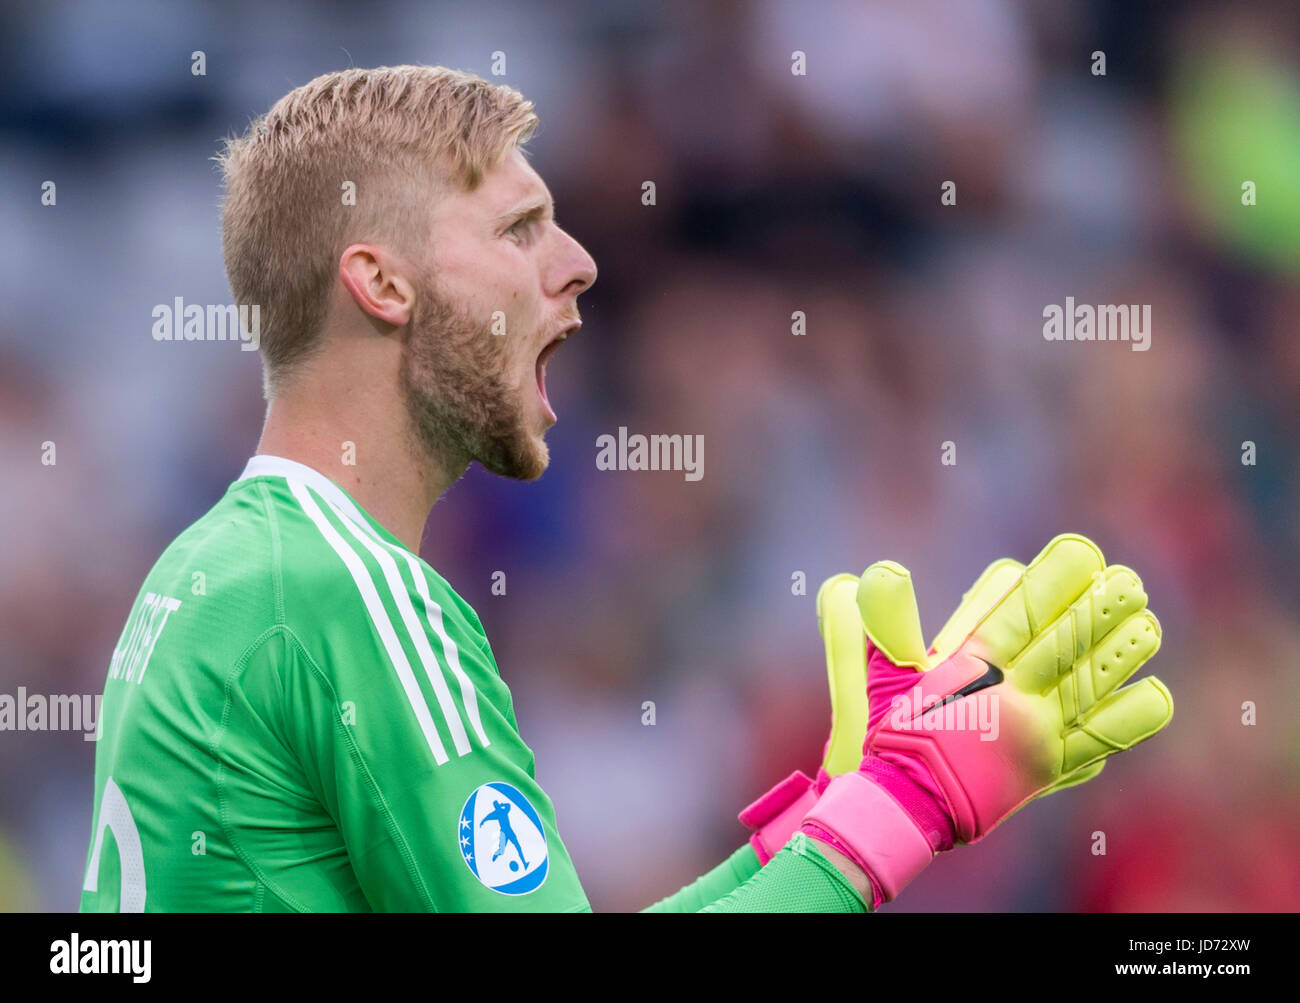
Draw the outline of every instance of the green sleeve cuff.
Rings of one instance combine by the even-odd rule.
[[[861,913],[870,911],[868,904],[843,874],[819,850],[813,840],[799,831],[772,860],[742,885],[699,911],[708,913],[801,912]]]
[[[761,866],[752,847],[747,842],[722,863],[689,885],[643,910],[647,913],[692,913],[733,891],[748,880],[760,870]]]

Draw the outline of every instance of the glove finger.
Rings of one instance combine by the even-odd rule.
[[[841,573],[824,582],[818,592],[816,602],[819,628],[824,642],[831,704],[831,732],[826,746],[823,767],[832,776],[856,770],[860,763],[868,724],[866,642],[857,603],[858,577]]]
[[[1018,583],[977,626],[972,636],[976,640],[975,651],[999,666],[1008,665],[1090,587],[1096,575],[1104,571],[1105,561],[1100,549],[1090,541],[1078,535],[1064,534],[1053,539],[1026,568]]]
[[[919,613],[910,573],[907,569],[892,561],[881,561],[864,570],[857,592],[857,602],[863,626],[872,643],[896,666],[909,666],[919,671],[925,671],[930,665],[921,629]]]
[[[1090,656],[1108,642],[1109,634],[1147,606],[1147,596],[1135,572],[1121,565],[1112,565],[1094,580],[1093,584],[1036,637],[1021,655],[1006,666],[1016,687],[1026,693],[1044,694],[1059,684],[1063,687],[1064,714],[1067,722],[1075,717],[1075,682],[1082,708],[1086,709],[1124,681],[1120,678],[1093,673],[1092,666],[1099,663]],[[1121,658],[1108,668],[1117,668],[1125,664]],[[1094,683],[1106,684],[1101,692],[1096,691]]]
[[[1069,774],[1043,792],[1039,797],[1044,797],[1057,792],[1083,783],[1097,776],[1105,766],[1107,760],[1103,758],[1091,764]]]
[[[1147,677],[1111,694],[1077,725],[1066,732],[1063,768],[1067,773],[1098,759],[1129,748],[1151,737],[1167,725],[1173,716],[1173,700],[1167,688],[1157,677]]]
[[[990,564],[981,574],[963,596],[961,604],[936,635],[929,650],[931,664],[937,664],[945,659],[970,635],[983,617],[1017,584],[1024,569],[1024,565],[1010,558],[1003,558]]]
[[[1138,669],[1154,655],[1160,646],[1160,627],[1155,615],[1147,608],[1126,618],[1100,640],[1087,654],[1076,659],[1071,669],[1059,678],[1059,698],[1063,724],[1067,728],[1072,727],[1091,713],[1102,701],[1136,673]]]
[[[1090,656],[1090,672],[1087,682],[1091,683],[1091,699],[1080,699],[1080,712],[1086,716],[1091,709],[1135,674],[1139,668],[1157,652],[1161,643],[1161,629],[1156,615],[1147,608],[1126,618],[1100,640]],[[1079,697],[1086,698],[1081,679]]]

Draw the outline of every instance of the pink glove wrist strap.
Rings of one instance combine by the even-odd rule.
[[[741,823],[754,830],[749,840],[761,864],[765,865],[791,838],[802,820],[818,799],[818,793],[814,786],[814,781],[801,771],[796,771],[739,813]]]
[[[806,817],[804,831],[818,838],[818,828],[833,837],[832,845],[842,848],[866,873],[884,901],[890,901],[934,858],[935,850],[908,811],[877,782],[858,772],[835,777]]]
[[[922,763],[911,763],[911,770],[876,755],[870,755],[862,761],[860,771],[891,795],[908,814],[918,829],[924,834],[932,849],[936,853],[952,849],[955,844],[955,829],[953,821],[945,807],[942,790]]]

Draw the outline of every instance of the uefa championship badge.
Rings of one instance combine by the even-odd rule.
[[[525,796],[515,786],[502,782],[491,782],[480,786],[469,796],[461,812],[458,828],[458,841],[461,853],[471,872],[488,888],[506,895],[522,895],[536,890],[544,882],[548,868],[548,849],[540,818]]]

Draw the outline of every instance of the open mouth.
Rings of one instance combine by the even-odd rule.
[[[551,356],[567,338],[570,334],[575,333],[581,326],[580,322],[564,330],[543,348],[536,361],[536,375],[537,387],[540,398],[552,423],[557,422],[557,417],[548,399],[545,379],[547,362]]]

